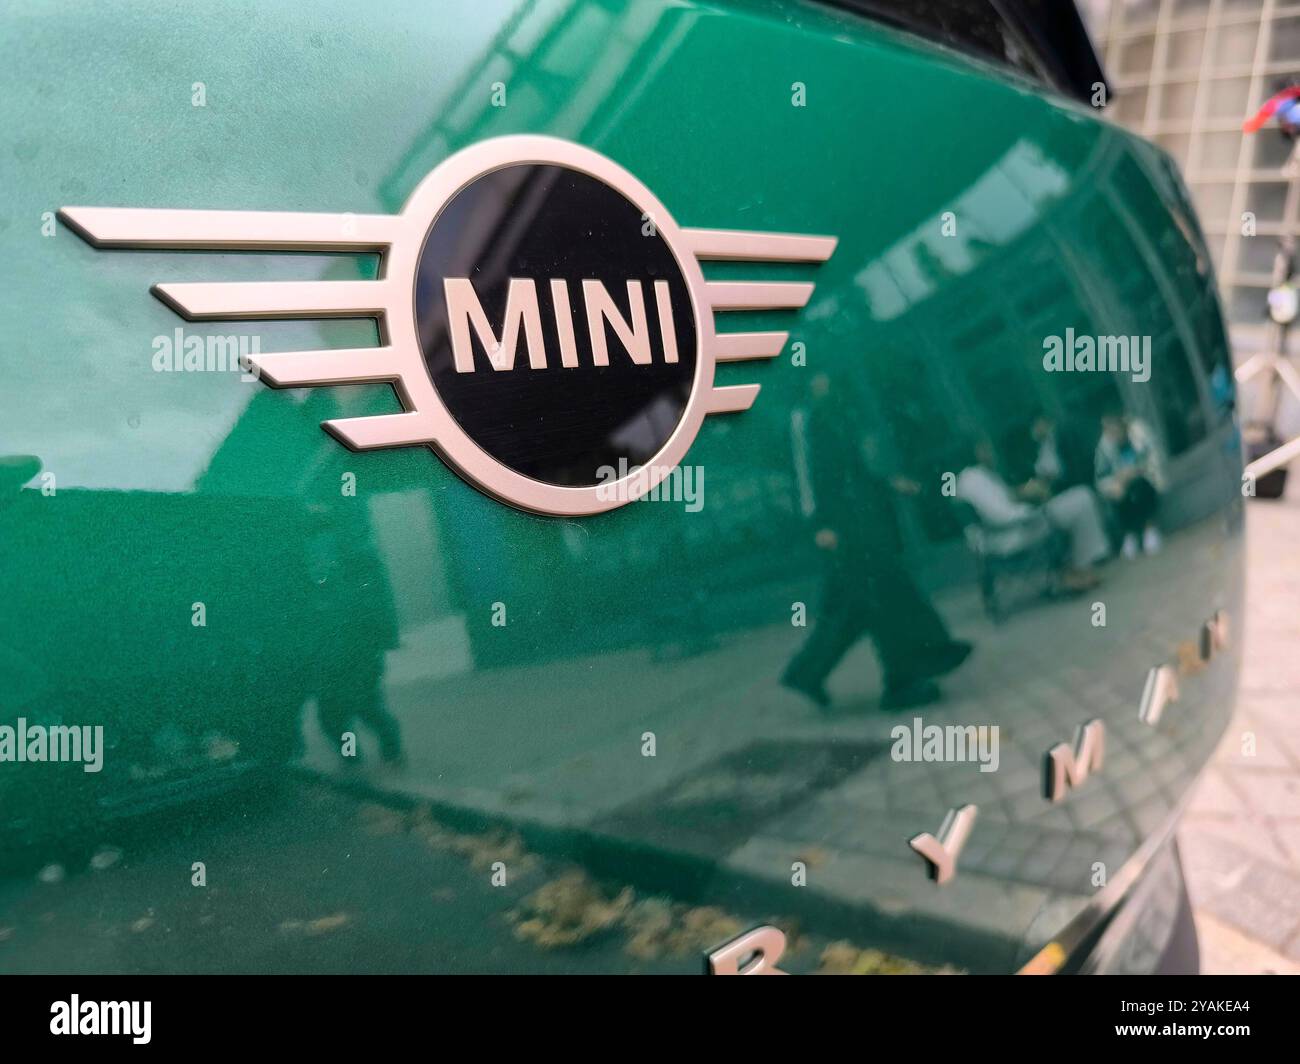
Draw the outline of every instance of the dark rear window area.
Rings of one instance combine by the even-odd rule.
[[[821,0],[830,5],[852,11],[957,50],[1008,66],[1083,102],[1092,104],[1097,83],[1105,84],[1105,75],[1072,0]]]

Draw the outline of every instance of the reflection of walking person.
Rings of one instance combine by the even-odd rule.
[[[316,689],[319,724],[326,739],[340,751],[342,737],[358,719],[374,733],[384,762],[399,763],[403,755],[399,724],[386,708],[383,684],[386,651],[398,645],[396,615],[383,568],[371,539],[371,530],[365,518],[348,519],[338,509],[325,514],[310,544],[315,585],[313,591],[316,631],[323,648],[314,658],[317,663]],[[359,759],[346,756],[345,764],[357,764]]]
[[[901,536],[895,511],[895,493],[917,490],[900,476],[891,483],[871,472],[865,461],[851,412],[831,404],[828,377],[818,373],[811,382],[811,405],[802,442],[812,500],[812,522],[825,567],[824,590],[811,634],[783,673],[782,682],[825,708],[831,702],[824,683],[850,648],[866,634],[873,640],[884,676],[883,708],[900,708],[932,702],[941,696],[934,678],[955,669],[970,654],[970,644],[952,640],[943,621],[903,567]]]

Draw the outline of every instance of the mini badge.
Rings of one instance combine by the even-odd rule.
[[[650,492],[683,459],[706,416],[749,409],[759,385],[714,386],[715,363],[776,357],[788,339],[785,332],[715,333],[714,311],[801,308],[812,295],[813,284],[792,282],[705,282],[699,260],[821,263],[835,250],[834,237],[680,228],[648,189],[623,168],[591,149],[551,137],[520,135],[482,141],[449,157],[420,183],[399,215],[372,215],[64,207],[61,219],[95,247],[376,252],[382,256],[378,279],[362,281],[159,283],[153,293],[188,320],[375,317],[380,325],[380,347],[257,354],[247,360],[273,388],[391,382],[404,408],[403,413],[326,421],[323,427],[353,450],[427,444],[461,475],[488,494],[524,510],[582,516],[612,509]],[[609,469],[620,470],[616,484],[601,479]]]

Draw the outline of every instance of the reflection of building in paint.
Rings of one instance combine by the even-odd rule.
[[[1076,159],[1054,136],[1013,138],[986,163],[957,163],[970,177],[947,202],[914,202],[880,248],[841,249],[840,265],[851,270],[857,286],[827,287],[803,313],[807,323],[870,356],[835,369],[837,397],[861,431],[878,475],[906,474],[930,484],[941,471],[962,469],[970,434],[992,431],[1011,465],[1032,461],[1028,422],[1037,409],[1096,428],[1103,408],[1121,404],[1157,430],[1172,463],[1166,518],[1176,526],[1218,504],[1228,464],[1218,437],[1225,421],[1210,380],[1225,360],[1213,303],[1196,297],[1204,263],[1158,201],[1173,179],[1159,161],[1130,153],[1102,127],[1087,159]],[[798,463],[804,381],[797,373],[775,374],[744,424],[744,436],[758,449],[778,433],[791,446],[790,462],[762,468],[725,440],[735,427],[706,425],[689,461],[724,455],[726,475],[711,476],[708,505],[685,520],[665,518],[655,535],[627,535],[628,514],[615,514],[587,523],[558,522],[553,551],[520,555],[507,548],[517,517],[496,504],[469,507],[452,522],[442,518],[440,492],[431,497],[451,612],[464,618],[471,653],[479,668],[494,663],[501,644],[483,609],[505,586],[529,588],[538,613],[528,621],[549,633],[515,654],[563,655],[590,638],[586,604],[574,590],[594,583],[611,589],[602,611],[601,637],[608,646],[656,640],[682,623],[674,614],[711,608],[707,572],[723,587],[751,586],[756,602],[772,594],[773,574],[752,567],[761,539],[787,543],[790,578],[811,570],[803,467]],[[652,7],[524,3],[411,148],[396,164],[383,184],[385,204],[395,210],[429,169],[472,140],[529,127],[599,146],[657,73],[695,18],[690,12]],[[1042,339],[1068,326],[1086,333],[1151,335],[1157,378],[1141,385],[1106,374],[1062,380],[1042,372]],[[959,566],[966,561],[950,506],[932,492],[897,500],[908,552],[927,556],[937,544]],[[493,108],[488,87],[498,81],[508,85],[509,106]],[[723,627],[749,624],[732,594]],[[944,211],[954,214],[955,235],[941,236]],[[754,514],[766,515],[761,533],[751,524]],[[779,521],[770,519],[773,499],[779,500]]]
[[[434,109],[435,119],[381,184],[384,202],[396,211],[419,181],[449,154],[473,141],[497,134],[538,131],[597,146],[605,133],[619,128],[627,111],[634,108],[664,62],[672,55],[699,13],[683,8],[661,8],[654,4],[576,3],[566,0],[525,0],[444,104]],[[506,107],[493,107],[489,90],[497,82],[507,87]]]
[[[933,294],[946,276],[965,274],[979,265],[986,251],[1009,243],[1035,224],[1047,203],[1064,195],[1070,185],[1066,172],[1033,144],[1022,140],[1012,147],[999,162],[954,201],[942,215],[927,219],[858,274],[857,283],[866,291],[873,317],[884,322],[896,317],[913,304]],[[951,212],[952,235],[945,235],[945,215]]]
[[[1092,0],[1082,4],[1115,93],[1106,113],[1117,122],[1155,141],[1175,158],[1188,181],[1217,270],[1225,306],[1234,325],[1262,323],[1277,236],[1300,235],[1300,188],[1281,174],[1291,145],[1273,128],[1243,137],[1241,123],[1279,88],[1300,78],[1300,4],[1283,0]],[[1244,213],[1253,213],[1257,236],[1242,235]]]
[[[1073,181],[1043,146],[1017,143],[953,201],[957,236],[942,237],[943,214],[939,209],[859,271],[856,278],[867,297],[860,329],[869,336],[874,322],[889,321],[891,340],[863,363],[872,385],[858,401],[868,423],[886,427],[880,447],[886,465],[924,481],[965,465],[970,438],[990,431],[1010,471],[1032,475],[1032,448],[1026,425],[1036,409],[1095,433],[1099,411],[1117,405],[1157,429],[1173,475],[1162,518],[1174,526],[1195,519],[1219,504],[1226,481],[1208,471],[1228,471],[1222,434],[1231,428],[1213,381],[1225,379],[1227,360],[1213,300],[1199,294],[1205,264],[1194,239],[1160,206],[1155,189],[1171,190],[1173,177],[1155,156],[1132,155],[1119,140],[1100,137]],[[1043,339],[1068,325],[1076,330],[1151,335],[1153,380],[1139,383],[1124,374],[1054,375],[1042,372]],[[949,506],[929,492],[901,504],[912,542],[957,539]],[[935,410],[946,411],[943,431],[936,431]]]

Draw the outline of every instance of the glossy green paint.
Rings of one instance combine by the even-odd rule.
[[[283,5],[32,4],[0,14],[0,263],[0,719],[104,725],[105,769],[0,763],[0,822],[9,874],[0,887],[0,970],[699,970],[701,951],[757,921],[801,929],[787,968],[906,966],[856,949],[973,971],[1018,969],[1089,902],[1099,884],[1164,824],[1227,724],[1237,649],[1185,674],[1181,700],[1155,729],[1136,720],[1146,670],[1187,656],[1203,618],[1240,600],[1240,465],[1224,339],[1206,254],[1173,166],[1152,147],[1015,77],[812,4],[608,2]],[[454,150],[492,135],[550,133],[594,147],[638,175],[683,225],[836,234],[840,247],[820,269],[709,267],[710,275],[815,279],[814,301],[798,315],[726,315],[725,329],[788,327],[804,359],[719,367],[719,383],[761,383],[752,411],[708,420],[686,461],[704,471],[703,508],[648,501],[582,521],[524,515],[479,494],[423,448],[353,455],[320,430],[322,419],[399,409],[387,386],[277,393],[232,372],[156,372],[155,357],[173,335],[255,337],[262,351],[369,345],[374,322],[183,323],[148,292],[155,281],[374,277],[371,257],[96,251],[42,216],[66,205],[395,212],[421,177]],[[1036,408],[1089,423],[1120,400],[1155,426],[1168,450],[1164,553],[1107,569],[1104,586],[1086,599],[1026,603],[1001,625],[986,619],[943,475],[961,470],[976,436],[992,436],[1009,476],[1032,460],[1026,431]],[[777,681],[818,620],[826,577],[798,459],[814,376],[825,375],[846,463],[865,453],[880,490],[846,502],[868,528],[898,521],[898,563],[974,656],[943,683],[945,699],[912,713],[885,714],[872,641],[860,640],[830,678],[837,713],[821,714]],[[1154,337],[1150,382],[1042,372],[1043,337],[1065,331]],[[1000,769],[891,760],[892,728],[912,720],[1001,727]],[[1041,755],[1092,716],[1109,725],[1106,770],[1055,807],[1038,790]],[[938,889],[907,844],[965,801],[981,809],[956,881]],[[338,758],[342,730],[359,734],[364,764]],[[89,854],[122,849],[106,872],[86,870]],[[915,599],[898,598],[885,625],[906,624]],[[380,763],[379,735],[402,753],[400,766]],[[897,476],[921,485],[916,495],[886,487]]]

